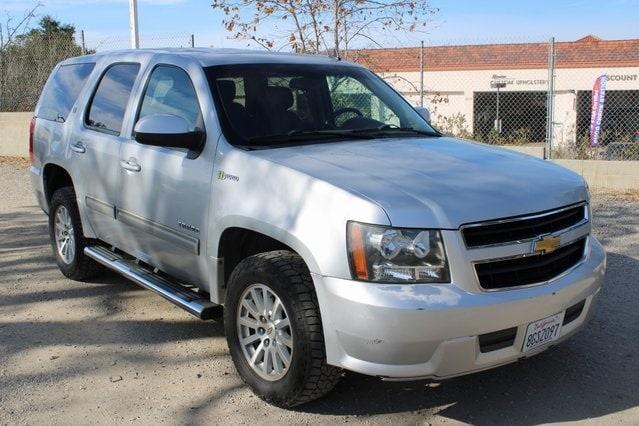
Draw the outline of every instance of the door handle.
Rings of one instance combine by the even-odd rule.
[[[70,146],[71,150],[77,153],[79,153],[81,154],[86,152],[86,148],[83,143],[78,141]]]
[[[125,169],[126,170],[134,172],[138,172],[141,170],[141,166],[135,161],[136,160],[132,158],[127,161],[128,160],[121,160],[120,163],[121,167]]]

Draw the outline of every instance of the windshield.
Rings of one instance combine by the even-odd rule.
[[[206,71],[220,117],[223,130],[230,143],[248,148],[261,148],[344,140],[392,137],[419,137],[439,135],[403,98],[372,72],[360,67],[339,65],[324,66],[300,64],[242,64],[208,67]]]

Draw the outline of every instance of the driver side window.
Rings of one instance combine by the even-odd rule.
[[[362,117],[378,121],[387,125],[400,126],[400,119],[384,102],[359,81],[351,77],[345,76],[328,76],[327,81],[332,104],[332,107],[337,127],[341,127],[348,121],[357,117],[361,114]]]
[[[138,120],[146,116],[154,114],[168,114],[177,116],[185,119],[189,124],[191,131],[203,128],[203,121],[196,93],[192,83],[187,73],[183,70],[174,66],[164,65],[159,65],[152,72],[147,85],[138,118]]]

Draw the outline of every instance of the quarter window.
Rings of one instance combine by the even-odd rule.
[[[94,67],[95,63],[81,63],[60,66],[44,88],[39,108],[35,115],[39,118],[62,122],[66,120],[71,110]]]
[[[203,127],[203,120],[195,89],[187,73],[182,69],[172,66],[158,66],[153,71],[149,79],[140,110],[138,120],[146,116],[156,114],[166,114],[178,116],[184,118],[189,124],[190,130]]]
[[[131,93],[132,88],[139,70],[140,64],[117,64],[112,66],[106,71],[102,77],[92,100],[86,119],[86,124],[91,127],[116,135],[120,135],[123,120],[126,109]]]

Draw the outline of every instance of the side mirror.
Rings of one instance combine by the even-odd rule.
[[[156,146],[176,148],[185,148],[191,150],[198,150],[202,145],[205,135],[203,131],[198,129],[194,130],[190,130],[188,122],[184,118],[168,114],[153,114],[144,117],[137,122],[134,129],[134,137],[136,141],[142,144]]]
[[[415,107],[415,110],[424,118],[426,122],[430,124],[431,120],[430,112],[429,112],[428,108],[424,107]]]

